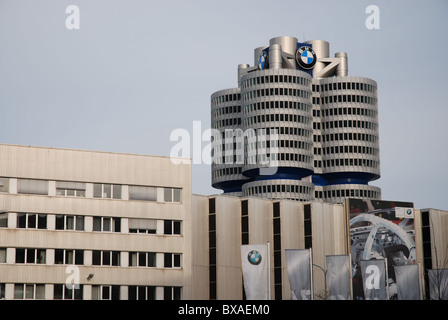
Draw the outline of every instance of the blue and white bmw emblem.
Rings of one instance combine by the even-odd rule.
[[[307,70],[313,68],[316,62],[316,55],[314,51],[311,47],[305,46],[301,46],[296,52],[296,61],[300,67]]]
[[[253,250],[251,251],[250,251],[247,257],[250,264],[251,263],[253,265],[258,265],[260,264],[262,260],[262,256],[261,255],[258,251],[254,250]]]
[[[262,51],[258,60],[258,67],[261,71],[262,70],[268,67],[268,55],[267,51]]]

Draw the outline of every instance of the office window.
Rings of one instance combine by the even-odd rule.
[[[148,267],[156,267],[156,253],[152,252],[129,252],[129,266]]]
[[[181,221],[165,220],[164,221],[164,234],[167,235],[180,235],[181,233]]]
[[[84,216],[61,215],[56,215],[56,219],[55,228],[57,230],[69,230],[84,231]]]
[[[120,266],[120,252],[118,251],[104,251],[94,250],[92,253],[92,259],[93,265],[114,266]]]
[[[164,188],[164,201],[167,202],[181,202],[181,189],[179,188]]]
[[[68,286],[64,284],[54,284],[53,295],[54,293],[54,299],[57,300],[61,299],[70,300],[82,300],[83,298],[83,285],[81,284],[74,285],[70,286]]]
[[[6,263],[6,248],[0,248],[0,263]]]
[[[41,180],[23,179],[18,179],[18,193],[21,194],[33,194],[48,195],[48,181]]]
[[[9,178],[6,178],[0,177],[0,192],[5,192],[5,193],[9,192]]]
[[[129,199],[132,200],[154,201],[158,200],[157,199],[157,188],[155,187],[135,186],[129,186]]]
[[[44,299],[45,297],[45,285],[41,284],[16,284],[18,283],[14,284],[14,299]]]
[[[122,199],[121,195],[122,187],[121,185],[111,184],[94,184],[94,197],[96,198],[111,199]]]
[[[56,184],[56,195],[61,196],[83,197],[85,197],[86,184],[84,183],[70,182],[57,181]]]
[[[23,213],[18,213],[17,216],[17,228],[47,229],[47,215],[43,214]]]
[[[21,248],[20,248],[16,248],[16,256],[15,263],[39,264],[45,264],[46,262],[46,250],[44,249]]]
[[[0,300],[5,299],[5,285],[4,283],[0,283]]]
[[[84,250],[59,249],[55,249],[55,264],[82,265],[84,264]]]
[[[156,298],[156,287],[154,286],[129,286],[128,289],[128,299],[131,300],[155,300]]]
[[[141,233],[152,234],[156,234],[157,230],[157,220],[151,219],[139,219],[131,218],[128,220],[129,228],[129,232],[132,233]]]
[[[181,254],[169,253],[165,253],[164,256],[164,267],[167,268],[180,268],[181,266]]]
[[[6,228],[8,225],[8,213],[0,213],[0,227]]]
[[[121,232],[121,218],[113,217],[93,217],[93,231],[112,232]]]
[[[99,286],[101,285],[93,285],[92,288],[92,300],[120,300],[120,286],[116,285],[108,285],[110,286],[105,285]]]
[[[167,286],[165,287],[164,288],[164,300],[180,300],[181,298],[181,287],[175,287]]]

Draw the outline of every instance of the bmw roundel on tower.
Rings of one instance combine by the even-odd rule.
[[[307,46],[301,46],[296,52],[296,61],[299,65],[302,68],[307,70],[313,68],[316,62],[316,55],[314,51],[311,47]]]

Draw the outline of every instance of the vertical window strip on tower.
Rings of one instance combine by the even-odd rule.
[[[241,203],[241,245],[245,245],[249,244],[249,227],[248,206],[248,200],[242,200]],[[243,300],[246,300],[246,294],[245,296],[243,277],[242,280],[242,294]]]
[[[427,285],[425,287],[425,295],[428,300],[430,296],[429,280],[428,271],[433,268],[432,263],[432,258],[431,247],[432,247],[431,238],[430,212],[421,210],[421,226],[422,234],[423,254],[424,280]]]
[[[275,202],[273,205],[273,238],[274,260],[274,288],[275,300],[282,300],[282,275],[281,252],[281,241],[280,206],[280,202]]]
[[[211,198],[209,201],[209,300],[216,300],[217,296],[217,285],[216,281],[217,277],[216,272],[217,274],[216,265],[216,223],[215,198]]]
[[[305,249],[308,249],[312,247],[312,233],[311,214],[311,204],[305,204],[304,207],[304,239]]]

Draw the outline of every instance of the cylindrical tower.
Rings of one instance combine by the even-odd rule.
[[[271,69],[264,70],[257,70],[243,76],[241,85],[242,127],[245,137],[245,163],[243,169],[243,175],[251,178],[252,182],[243,185],[243,195],[253,194],[262,197],[288,198],[300,200],[312,200],[313,194],[312,183],[300,180],[313,174],[312,135],[311,76],[299,70],[291,69]],[[267,186],[274,188],[275,192],[268,192]],[[267,167],[271,168],[263,172]],[[285,184],[288,179],[292,180]]]
[[[350,197],[374,199],[380,199],[381,195],[379,188],[367,184],[380,177],[380,165],[377,96],[377,82],[367,78],[346,76],[320,79],[313,87],[319,86],[321,139],[321,149],[322,161],[320,165],[320,173],[316,180],[322,185],[323,197],[327,202],[341,202],[346,197]]]
[[[214,137],[215,141],[212,142],[213,147],[212,178],[212,185],[214,188],[221,189],[226,193],[241,196],[242,186],[248,179],[242,175],[242,169],[244,162],[244,154],[243,144],[238,137],[241,135],[241,99],[240,88],[235,88],[231,89],[221,90],[212,94],[211,99],[211,122],[212,128],[219,136]]]
[[[368,184],[380,177],[377,90],[376,82],[368,78],[348,76],[348,60],[346,52],[338,52],[330,59],[329,42],[321,40],[299,42],[295,37],[277,37],[269,40],[269,45],[254,49],[254,66],[243,64],[238,65],[238,88],[219,91],[212,94],[212,127],[217,132],[214,150],[214,161],[212,165],[212,185],[229,193],[244,196],[255,196],[273,199],[292,199],[301,201],[318,200],[334,203],[341,203],[347,198],[381,199],[381,189]]]

